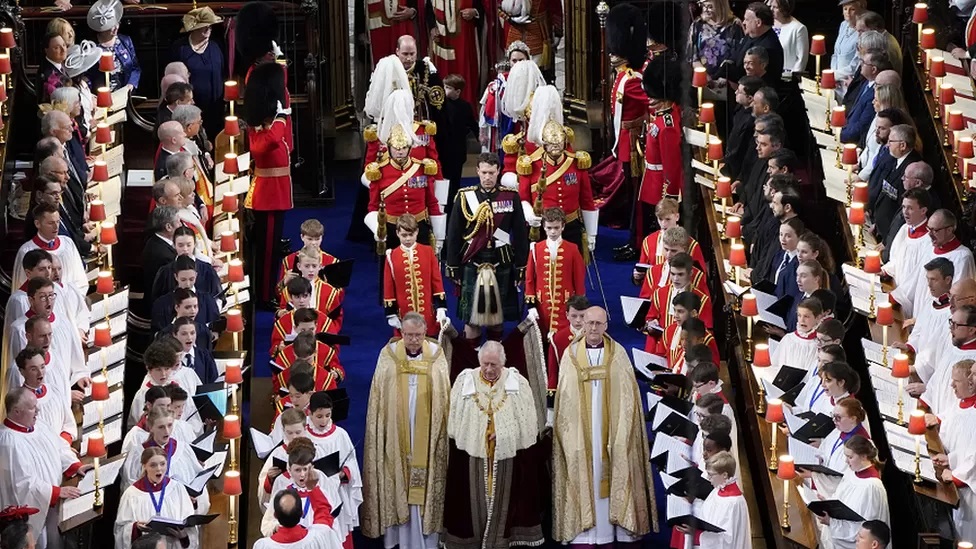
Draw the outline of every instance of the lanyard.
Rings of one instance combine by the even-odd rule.
[[[846,442],[846,440],[852,437],[856,429],[848,433],[841,433],[839,437],[838,441],[836,441],[831,451],[831,458],[838,448],[840,446]]]
[[[826,391],[822,384],[822,379],[818,383],[818,388],[814,390],[813,395],[810,400],[809,404],[808,411],[812,411],[814,404]]]
[[[302,518],[306,518],[308,512],[310,507],[311,499],[311,492],[305,500],[303,507]],[[299,491],[299,488],[294,484],[292,484],[292,487]]]
[[[166,488],[168,484],[167,477],[164,477],[161,482],[160,496],[158,502],[157,501],[151,488],[151,482],[150,485],[150,490],[149,494],[156,514],[155,516],[160,516],[163,503],[165,495]]]

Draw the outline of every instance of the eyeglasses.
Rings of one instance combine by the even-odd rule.
[[[599,327],[604,326],[608,323],[605,321],[589,321],[584,323],[585,326],[590,327],[596,328]]]
[[[970,324],[960,323],[955,322],[951,317],[948,321],[949,325],[951,329],[954,329],[958,327],[974,327],[974,326]]]
[[[847,418],[846,416],[842,416],[838,414],[834,414],[833,413],[832,418],[834,422],[838,422],[844,419],[848,419]]]
[[[947,226],[939,228],[935,228],[930,226],[927,226],[928,231],[931,233],[939,232],[947,229],[951,226]]]
[[[36,294],[37,299],[47,302],[48,301],[52,301],[57,295],[57,293],[52,293],[48,294]]]

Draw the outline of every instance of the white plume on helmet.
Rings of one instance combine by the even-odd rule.
[[[390,55],[379,60],[370,78],[370,84],[366,94],[364,110],[368,117],[376,120],[380,117],[386,99],[396,90],[410,89],[409,80],[402,63],[395,55]]]
[[[502,112],[507,116],[515,120],[524,120],[526,110],[529,106],[534,92],[541,86],[545,86],[545,80],[537,64],[531,60],[525,60],[514,65],[509,73],[502,102]]]
[[[540,146],[543,146],[543,129],[547,122],[552,120],[563,126],[563,111],[560,94],[554,85],[545,85],[538,88],[535,92],[531,102],[531,115],[526,135],[528,140]],[[522,61],[519,65],[526,63]]]
[[[394,90],[385,100],[377,122],[377,135],[381,143],[386,143],[389,139],[393,129],[397,125],[401,125],[407,135],[412,137],[414,145],[419,144],[413,127],[414,119],[414,98],[411,91],[407,88]]]

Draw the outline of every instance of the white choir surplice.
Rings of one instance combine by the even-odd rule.
[[[135,522],[148,522],[155,516],[180,520],[201,512],[195,511],[191,499],[184,486],[178,481],[164,477],[161,485],[165,491],[156,486],[151,486],[148,480],[143,477],[134,484],[125,489],[121,497],[115,525],[115,547],[131,547]],[[186,529],[189,536],[189,549],[196,549],[200,547],[199,536],[199,527]],[[166,549],[183,549],[178,539],[163,535]],[[153,497],[160,507],[158,513],[153,502]]]
[[[56,301],[60,301],[74,320],[76,324],[76,329],[86,330],[90,327],[91,321],[91,311],[86,301],[85,294],[81,294],[77,288],[71,285],[65,285],[56,281],[56,291],[58,294]]]
[[[595,545],[612,544],[616,541],[624,543],[639,541],[638,537],[633,536],[625,529],[610,523],[610,499],[598,497],[601,492],[600,485],[603,474],[603,453],[598,446],[591,449],[592,463],[594,527],[583,531],[572,540],[571,544]],[[591,387],[591,441],[602,441],[603,412],[604,404],[603,398],[604,380],[598,379],[589,380]],[[590,365],[601,365],[604,360],[604,347],[586,349]]]
[[[134,443],[140,444],[148,439],[149,434],[145,427],[144,423],[142,421],[129,429],[123,439],[122,446],[123,449],[129,448]],[[173,430],[170,437],[188,445],[190,445],[196,438],[183,420],[174,420]]]
[[[750,549],[752,545],[752,537],[747,504],[737,483],[733,481],[728,485],[712,491],[700,506],[696,506],[696,515],[702,520],[725,530],[721,533],[701,532],[699,545],[704,548],[713,549]]]
[[[82,466],[77,457],[68,445],[52,430],[42,423],[37,423],[31,431],[7,419],[0,427],[0,508],[15,505],[24,505],[36,508],[40,511],[30,516],[28,521],[39,540],[38,547],[46,547],[48,532],[56,532],[58,517],[58,509],[50,504],[57,501],[64,475],[71,476]]]
[[[340,549],[342,545],[337,533],[330,527],[319,524],[313,524],[307,528],[300,526],[290,529],[283,528],[268,537],[261,538],[255,542],[252,549]]]
[[[819,375],[812,378],[807,379],[803,388],[796,398],[792,411],[795,415],[805,412],[811,412],[815,414],[823,414],[829,416],[833,414],[834,403],[850,395],[847,393],[834,399],[833,400],[823,385],[822,379]]]
[[[771,368],[767,375],[770,380],[775,378],[782,366],[786,365],[797,368],[804,369],[812,372],[816,370],[817,360],[817,351],[816,330],[811,330],[810,334],[802,334],[798,331],[794,331],[787,334],[780,340],[779,344],[771,358]],[[812,376],[808,375],[807,380]]]
[[[818,448],[818,454],[822,465],[844,475],[849,469],[844,450],[846,441],[856,435],[860,435],[870,439],[870,435],[860,423],[856,428],[846,434],[836,428],[823,439]],[[812,479],[817,493],[828,499],[833,497],[841,481],[841,477],[831,476],[820,473],[813,473]]]
[[[952,313],[946,296],[945,303],[938,302],[931,298],[924,306],[917,310],[915,322],[907,343],[915,353],[915,359],[914,364],[916,372],[923,382],[927,383],[933,375],[946,349],[952,347],[951,334],[948,323]]]
[[[30,308],[25,284],[10,294],[4,314],[4,327],[5,331],[18,319],[24,316]],[[52,311],[58,317],[71,318],[77,327],[79,324],[75,316],[69,312],[68,300],[62,298],[64,293],[60,285],[56,290],[57,294]],[[86,327],[88,325],[89,319],[87,315],[82,321]]]
[[[202,419],[197,412],[196,407],[192,398],[196,393],[197,389],[202,383],[195,371],[180,364],[172,373],[169,379],[187,392],[189,397],[184,406],[182,420],[186,421],[193,432],[202,433],[203,429]],[[146,391],[155,384],[147,374],[142,381],[142,385],[135,395],[131,404],[126,425],[131,427],[138,423],[144,412]]]
[[[62,317],[52,312],[49,318],[52,329],[52,337],[49,350],[50,358],[47,362],[45,377],[48,386],[55,393],[70,398],[70,387],[82,379],[89,376],[86,359],[78,332],[70,318]],[[15,364],[15,356],[27,346],[25,326],[28,318],[25,314],[12,323],[7,333],[9,337],[7,364],[9,368],[7,380],[8,387],[18,387],[24,384],[24,380]]]
[[[171,437],[167,445],[163,448],[166,453],[168,466],[167,475],[185,485],[193,481],[196,476],[203,470],[202,464],[197,460],[196,455],[188,442],[179,441]],[[130,446],[124,449],[128,453],[120,473],[120,481],[123,488],[130,486],[143,475],[141,461],[141,455],[144,449],[150,446],[148,435],[143,439],[136,439],[130,442]],[[196,508],[198,514],[207,514],[210,504],[208,491],[206,489],[197,497]],[[152,446],[157,446],[153,441]]]
[[[62,281],[73,286],[83,295],[87,295],[89,283],[85,265],[76,246],[70,237],[59,235],[52,243],[44,242],[39,235],[35,236],[21,245],[15,258],[11,288],[19,288],[26,280],[26,275],[23,269],[23,259],[27,252],[36,249],[43,249],[60,258],[63,266]]]
[[[312,490],[305,490],[295,485],[287,472],[277,476],[273,485],[271,500],[280,492],[289,488],[293,488],[298,491],[304,511],[303,516],[299,524],[307,528],[317,521],[321,521],[321,517],[317,517],[314,507],[309,500]],[[316,470],[318,477],[318,482],[315,489],[323,494],[329,505],[328,511],[334,511],[339,504],[339,483],[338,476],[328,477],[320,470]],[[276,528],[280,526],[274,515],[274,504],[268,506],[264,513],[260,527],[262,534],[266,536],[272,535]],[[343,533],[341,538],[346,537]],[[334,525],[330,529],[334,529]]]
[[[273,481],[268,482],[268,472],[273,466],[274,459],[278,459],[286,463],[288,462],[287,447],[283,444],[279,444],[272,451],[266,459],[259,473],[256,491],[259,505],[262,513],[265,512],[271,503],[271,498],[273,486]],[[315,460],[325,457],[321,452],[320,448],[316,446],[316,451]]]
[[[37,421],[46,425],[56,433],[69,435],[73,441],[77,439],[77,424],[71,408],[70,398],[51,392],[45,383],[36,389],[24,386],[33,391],[38,400],[37,409]]]
[[[890,526],[890,521],[886,490],[876,471],[872,465],[867,470],[859,472],[848,470],[831,498],[840,501],[866,520],[880,520]],[[861,526],[860,521],[848,521],[831,518],[829,524],[823,529],[825,534],[821,539],[824,549],[855,549],[856,538]]]
[[[347,473],[348,481],[339,485],[339,495],[342,509],[333,526],[337,533],[343,538],[351,533],[354,528],[359,526],[359,508],[363,501],[362,488],[362,477],[355,452],[355,448],[346,430],[334,424],[324,432],[319,432],[311,425],[307,425],[307,436],[316,445],[316,453],[322,453],[325,457],[338,452],[341,466]]]
[[[926,225],[924,221],[914,231],[909,225],[903,224],[899,229],[892,242],[889,255],[890,259],[883,267],[883,271],[891,275],[895,282],[896,288],[890,293],[902,307],[905,317],[909,318],[915,315],[915,301],[918,294],[929,295],[925,279],[918,276],[920,271],[924,276],[925,258],[932,253],[931,239],[928,235]]]
[[[973,489],[973,485],[976,481],[976,439],[973,435],[973,425],[976,425],[976,396],[958,401],[954,408],[947,412],[941,424],[939,434],[948,456],[949,466],[960,497],[959,507],[952,512],[959,539],[966,540],[976,540],[976,494]]]
[[[960,347],[952,346],[944,350],[939,359],[938,363],[932,376],[925,385],[925,391],[920,397],[929,407],[932,413],[941,418],[947,410],[951,410],[957,400],[950,384],[953,365],[962,360],[976,360],[976,339],[965,343]]]
[[[922,256],[921,266],[936,258],[945,258],[952,262],[954,267],[953,284],[965,278],[973,278],[976,274],[972,252],[956,239],[942,247],[936,249],[930,246],[928,253]],[[925,268],[917,268],[918,285],[915,297],[914,310],[920,310],[931,297],[929,292],[925,291],[927,287]]]

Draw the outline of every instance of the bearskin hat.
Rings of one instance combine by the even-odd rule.
[[[680,104],[682,93],[682,81],[683,77],[680,62],[671,60],[668,56],[654,56],[643,73],[643,79],[642,83],[645,93],[650,99],[667,100]]]
[[[639,9],[631,4],[624,3],[614,6],[609,12],[606,29],[607,47],[610,54],[625,58],[631,67],[638,68],[643,65],[646,54],[647,28],[643,15]]]
[[[285,96],[285,81],[284,68],[278,62],[265,62],[255,66],[246,84],[243,102],[243,119],[249,126],[258,126],[264,124],[267,120],[275,117],[278,109],[278,102],[284,104]]]
[[[658,43],[666,45],[672,60],[684,59],[684,50],[686,49],[687,31],[691,23],[686,21],[687,11],[680,3],[665,0],[649,3],[647,25],[648,38]]]
[[[236,48],[247,64],[252,63],[272,50],[272,41],[276,40],[278,28],[277,16],[273,8],[267,3],[259,1],[253,1],[243,5],[236,18]]]

